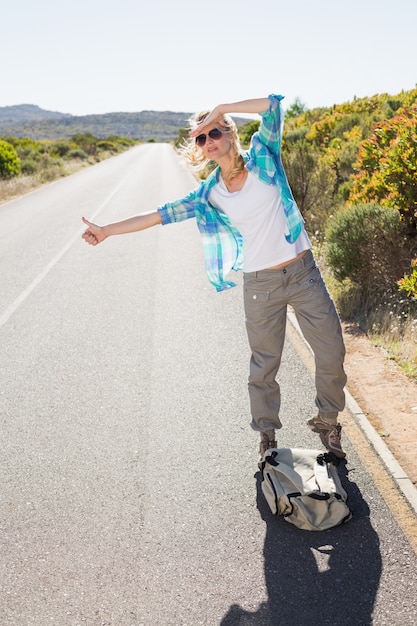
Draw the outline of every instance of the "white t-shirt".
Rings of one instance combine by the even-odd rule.
[[[290,243],[285,239],[286,229],[286,221],[279,188],[274,185],[268,185],[259,180],[257,176],[248,171],[248,176],[242,189],[235,192],[229,192],[221,177],[219,183],[210,190],[209,202],[216,208],[224,212],[243,237],[243,272],[250,272],[257,271],[292,260],[303,251],[311,248],[311,243],[304,228],[295,243]]]

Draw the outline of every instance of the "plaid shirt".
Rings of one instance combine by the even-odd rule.
[[[180,200],[169,202],[158,208],[163,224],[181,221],[195,217],[202,238],[206,271],[209,279],[218,292],[235,286],[235,283],[226,279],[227,274],[232,270],[241,270],[243,265],[242,248],[243,239],[241,234],[231,223],[226,214],[213,207],[208,200],[211,188],[219,182],[221,168],[217,167],[198,188]],[[252,136],[250,150],[243,153],[247,169],[259,178],[262,182],[279,187],[287,223],[286,240],[291,243],[295,242],[304,227],[304,221],[295,202],[284,171],[280,157],[283,126],[283,115],[281,103],[283,96],[269,95],[270,105],[268,110],[261,113],[261,122],[259,130]]]

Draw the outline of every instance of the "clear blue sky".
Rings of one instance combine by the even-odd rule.
[[[1,9],[0,60],[0,106],[29,103],[51,110],[80,115],[118,111],[165,110],[188,112],[214,107],[217,103],[267,95],[272,92],[285,95],[284,105],[289,106],[297,96],[309,107],[327,106],[378,93],[396,94],[403,90],[414,89],[417,83],[417,0],[285,0],[211,0],[203,3],[193,0],[74,0],[67,2],[56,0],[9,0]]]

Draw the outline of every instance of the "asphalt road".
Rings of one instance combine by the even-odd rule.
[[[363,464],[354,445],[344,438],[349,461],[342,473],[354,519],[341,527],[318,533],[299,530],[270,513],[260,491],[257,455],[258,437],[250,430],[246,384],[249,353],[244,330],[240,274],[237,288],[218,295],[205,278],[200,237],[193,221],[114,238],[93,249],[81,240],[81,214],[101,222],[118,220],[183,195],[196,185],[169,145],[147,144],[0,206],[0,407],[1,415],[0,626],[255,626],[392,626],[417,624],[417,556]],[[312,376],[289,340],[279,377],[283,392],[281,446],[318,447],[318,439],[304,424],[315,409]]]

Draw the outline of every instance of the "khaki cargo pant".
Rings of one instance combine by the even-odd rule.
[[[304,255],[284,268],[244,273],[244,300],[247,334],[251,351],[250,370],[248,384],[253,430],[262,432],[282,427],[279,415],[281,401],[280,386],[276,379],[281,360],[285,337],[287,306],[292,306],[302,332],[314,352],[316,369],[315,374],[316,395],[315,402],[319,413],[327,420],[336,421],[338,413],[344,409],[346,376],[343,367],[345,350],[339,317],[316,264],[312,252],[308,250]],[[303,392],[303,379],[294,380],[294,388]]]

